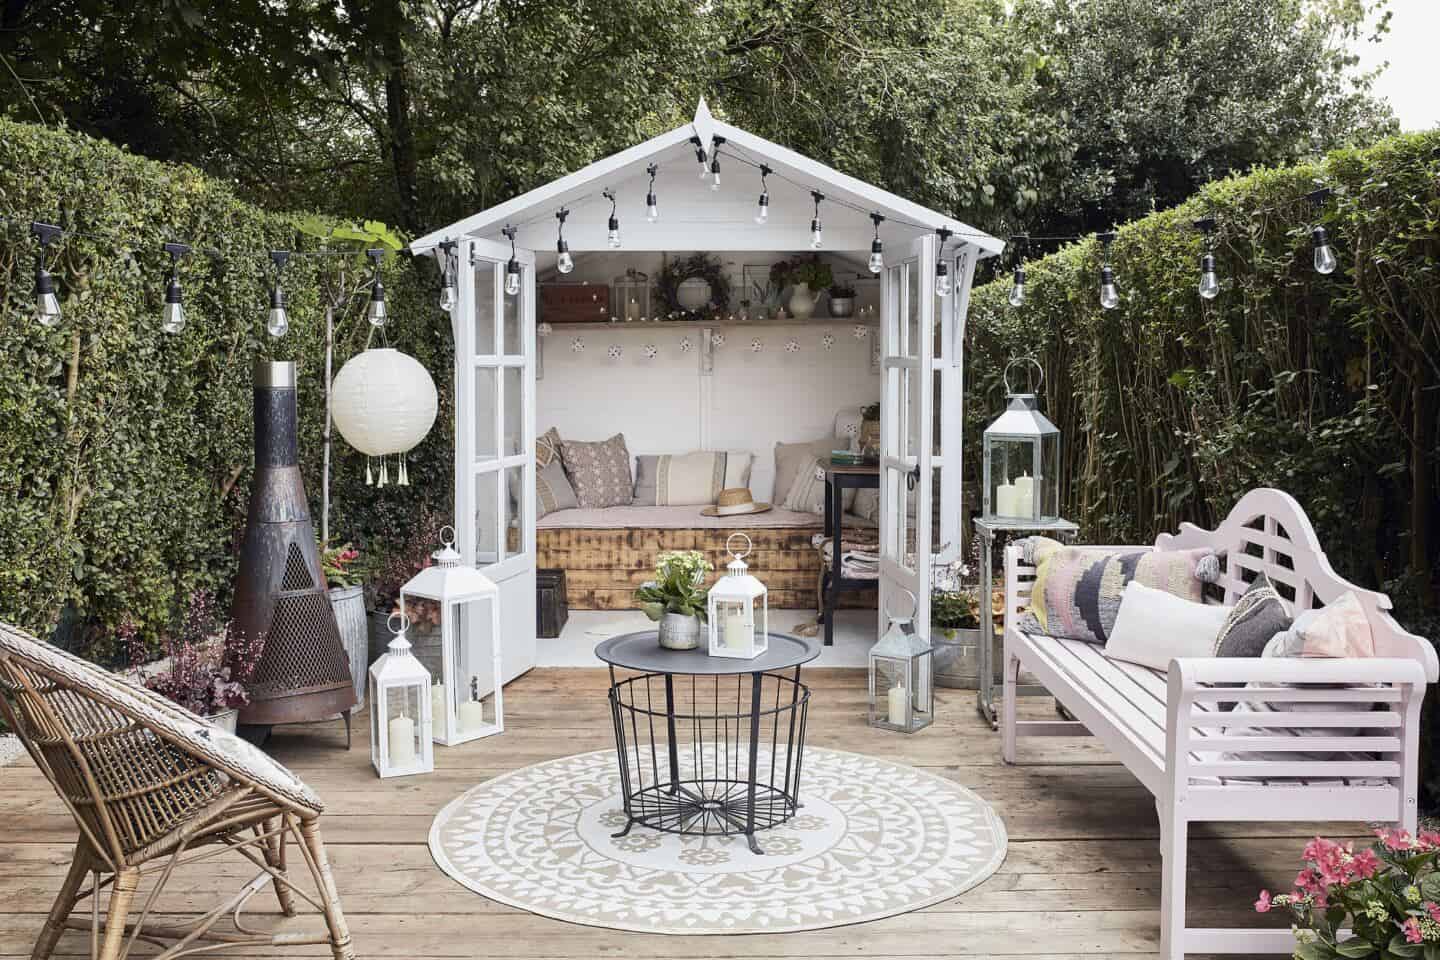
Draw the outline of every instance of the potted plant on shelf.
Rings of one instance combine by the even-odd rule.
[[[841,283],[834,283],[829,288],[829,307],[830,315],[835,318],[848,318],[854,315],[856,288],[852,285]]]
[[[681,650],[693,649],[699,646],[701,627],[706,618],[706,592],[704,585],[706,577],[714,568],[699,550],[665,551],[657,556],[654,580],[648,581],[636,590],[635,599],[648,617],[659,624],[659,644],[666,649]]]
[[[816,254],[776,263],[771,269],[771,280],[780,286],[790,285],[791,293],[787,307],[789,314],[799,320],[808,320],[813,314],[818,298],[818,292],[827,288],[833,283],[833,271],[829,265],[821,262]]]
[[[204,590],[192,593],[184,615],[163,641],[163,660],[147,671],[142,665],[148,653],[132,621],[125,620],[119,629],[121,643],[145,687],[231,733],[235,732],[240,709],[250,703],[246,685],[252,678],[264,647],[264,637],[247,638],[234,632],[229,621],[221,622],[214,613],[213,598]]]
[[[973,538],[972,555],[969,562],[958,559],[946,565],[937,565],[932,585],[930,607],[931,638],[934,651],[934,675],[939,686],[973,688],[978,678],[976,671],[976,658],[980,641],[980,607],[976,582],[978,538]]]
[[[363,583],[367,569],[358,551],[349,543],[331,547],[320,542],[320,559],[340,634],[347,653],[358,706],[363,705],[368,663],[368,629]]]

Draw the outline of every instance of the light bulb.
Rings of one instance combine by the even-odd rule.
[[[621,240],[618,219],[613,216],[609,218],[608,224],[607,243],[612,248],[619,248],[621,245]]]
[[[269,335],[277,339],[285,336],[289,329],[288,312],[286,306],[286,300],[283,290],[277,285],[271,289],[270,307],[268,312],[266,328]]]
[[[54,291],[51,275],[41,267],[37,267],[34,318],[43,327],[54,327],[61,322],[61,309]]]
[[[721,186],[721,173],[718,155],[711,161],[710,171],[713,179],[711,186],[711,191],[718,191]]]
[[[1008,296],[1008,303],[1013,307],[1019,307],[1023,305],[1025,300],[1025,290],[1026,276],[1023,267],[1016,267],[1014,274],[1014,281]]]
[[[659,217],[659,212],[656,197],[653,193],[647,193],[646,204],[646,212],[647,220],[652,223],[656,222]]]
[[[372,326],[379,327],[384,325],[388,316],[388,312],[383,285],[377,273],[372,288],[370,300],[367,307],[366,316]]]
[[[696,153],[699,171],[699,179],[703,180],[710,174],[710,166],[707,160],[704,150],[697,148]]]
[[[440,292],[439,305],[441,310],[445,312],[449,312],[453,310],[456,304],[457,299],[455,286],[451,280],[447,278]]]
[[[1317,226],[1312,231],[1312,243],[1314,248],[1313,263],[1316,272],[1323,275],[1327,275],[1333,273],[1337,266],[1337,259],[1332,248],[1329,244],[1325,228]]]
[[[521,286],[521,271],[518,262],[512,259],[507,265],[505,284],[505,293],[510,296],[515,296],[519,294]]]
[[[1119,304],[1119,295],[1114,280],[1113,270],[1109,266],[1102,268],[1100,292],[1100,305],[1107,310],[1115,309]]]
[[[822,225],[819,218],[814,218],[811,223],[811,238],[810,245],[812,249],[820,249],[823,243],[823,238]]]
[[[768,191],[764,191],[759,195],[754,222],[762,225],[767,222],[770,202]]]
[[[871,273],[878,275],[884,269],[883,250],[883,246],[882,242],[878,238],[872,241],[871,252],[868,261],[868,268]]]
[[[572,272],[574,268],[574,262],[567,245],[562,244],[562,248],[560,249],[557,261],[557,268],[561,274],[568,274]]]
[[[185,325],[185,320],[181,287],[178,278],[172,276],[167,287],[165,302],[162,314],[162,331],[168,334],[177,334],[182,331]]]
[[[1198,287],[1198,293],[1203,299],[1212,300],[1218,296],[1220,286],[1215,269],[1215,260],[1213,255],[1207,254],[1202,256],[1201,269],[1201,276]]]
[[[948,270],[948,264],[943,261],[937,261],[936,265],[935,286],[935,293],[937,297],[944,298],[949,296],[952,291],[952,285]]]

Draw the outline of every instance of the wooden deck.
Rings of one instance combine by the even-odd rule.
[[[276,734],[271,750],[324,796],[329,810],[322,825],[359,956],[406,958],[751,958],[1025,956],[1063,957],[1153,955],[1158,943],[1159,862],[1154,804],[1143,788],[1088,741],[1021,743],[1035,763],[1007,768],[1000,760],[1000,738],[978,721],[971,691],[941,691],[940,722],[912,737],[868,729],[864,722],[864,673],[848,670],[815,670],[807,675],[814,692],[808,733],[812,745],[871,753],[926,768],[971,787],[995,806],[1010,833],[1009,855],[997,874],[974,891],[920,912],[861,925],[782,935],[675,937],[626,933],[553,921],[487,901],[447,878],[433,865],[425,842],[432,817],[443,804],[482,779],[542,760],[611,746],[602,670],[537,670],[506,688],[507,732],[499,738],[436,750],[436,774],[381,783],[370,771],[364,724],[357,724],[355,749],[346,754],[339,723],[288,728]],[[64,874],[75,831],[52,791],[27,759],[0,771],[0,958],[26,957]],[[1325,831],[1324,825],[1202,825],[1191,840],[1190,923],[1237,926],[1255,921],[1250,907],[1260,886],[1279,888],[1294,878],[1304,837]],[[211,896],[254,874],[245,863],[220,861],[180,870],[160,910],[179,913],[212,904]],[[88,956],[88,936],[69,932],[56,956]],[[247,919],[264,922],[274,902],[267,891],[256,897]],[[1044,716],[1052,701],[1037,699],[1024,704],[1026,715]],[[1084,766],[1044,763],[1057,758],[1088,761]],[[329,956],[306,947],[296,954]]]

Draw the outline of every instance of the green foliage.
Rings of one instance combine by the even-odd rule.
[[[223,605],[228,599],[253,466],[251,368],[255,358],[295,359],[299,367],[300,455],[313,518],[318,518],[320,450],[323,425],[323,301],[369,268],[349,257],[295,257],[283,274],[292,321],[289,336],[277,342],[264,333],[267,249],[315,249],[302,235],[302,218],[260,211],[238,200],[232,189],[189,168],[157,164],[85,137],[0,120],[0,211],[20,218],[0,225],[0,349],[9,360],[9,375],[0,382],[0,456],[6,464],[0,487],[0,617],[46,635],[61,622],[79,635],[60,639],[106,652],[112,629],[128,615],[153,642],[178,599],[211,588]],[[370,555],[398,538],[422,506],[451,499],[450,403],[443,399],[441,419],[410,459],[411,487],[374,490],[363,483],[364,459],[336,436],[332,520],[335,539],[353,541]],[[421,359],[447,395],[451,360],[447,318],[434,306],[435,271],[402,258],[386,266],[392,342]],[[75,232],[50,249],[65,318],[52,330],[31,320],[34,255],[27,220],[56,218]],[[158,321],[168,259],[159,251],[163,241],[179,238],[222,252],[220,257],[198,253],[180,262],[189,323],[178,337],[161,334]],[[360,317],[364,295],[347,298],[337,318],[337,364],[363,347],[372,330]]]

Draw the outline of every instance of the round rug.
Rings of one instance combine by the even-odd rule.
[[[1006,834],[1000,818],[986,802],[965,787],[923,771],[855,753],[807,748],[797,815],[781,826],[755,834],[765,854],[751,854],[744,837],[685,837],[635,825],[626,837],[611,837],[626,825],[614,752],[580,754],[527,767],[478,785],[447,805],[436,817],[428,840],[439,867],[466,887],[494,900],[550,918],[628,931],[691,934],[800,931],[862,922],[912,911],[958,895],[990,877],[1005,858]]]

